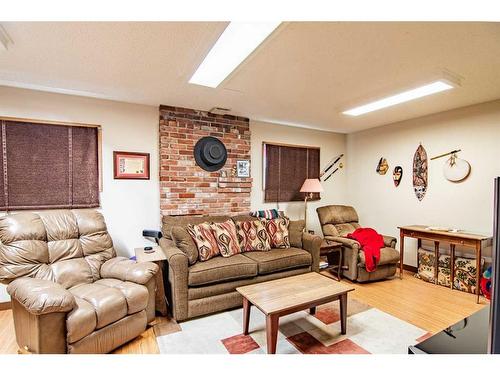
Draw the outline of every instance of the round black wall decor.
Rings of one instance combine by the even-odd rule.
[[[220,169],[225,165],[227,158],[227,152],[226,148],[222,142],[218,139],[214,137],[202,137],[196,144],[194,148],[194,155],[197,165],[203,169],[211,172],[216,171]]]

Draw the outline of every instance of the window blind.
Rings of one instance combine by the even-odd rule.
[[[300,189],[303,183],[306,178],[319,178],[320,166],[320,149],[311,147],[281,145],[264,143],[264,166],[265,170],[264,197],[264,202],[281,202],[300,201],[304,199],[304,193],[300,193]],[[320,199],[319,193],[314,193],[312,200],[316,200]]]
[[[0,143],[1,147],[0,158],[0,210],[19,210],[99,207],[99,171],[98,148],[98,127],[73,126],[59,125],[9,120],[1,120]]]

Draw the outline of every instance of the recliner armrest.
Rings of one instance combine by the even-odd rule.
[[[325,236],[325,239],[335,241],[341,243],[342,243],[343,246],[346,246],[355,249],[360,249],[361,247],[358,241],[349,238],[337,236]]]
[[[397,241],[398,240],[394,237],[385,235],[382,235],[384,241],[384,245],[387,247],[390,247],[395,248]]]
[[[304,232],[302,236],[303,249],[307,251],[311,254],[312,258],[312,271],[319,272],[320,250],[322,239],[320,236],[311,234],[306,232]]]
[[[147,262],[137,263],[124,257],[116,257],[106,261],[101,267],[100,272],[101,278],[115,278],[124,281],[128,281],[143,285],[145,284],[158,272],[159,268],[155,263]]]
[[[76,304],[74,296],[61,285],[49,280],[38,279],[25,277],[14,279],[7,287],[7,291],[11,297],[21,304],[29,313],[36,315],[40,315],[59,312],[68,312],[72,310]]]

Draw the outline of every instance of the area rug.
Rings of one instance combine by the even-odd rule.
[[[347,335],[340,335],[340,318],[338,302],[334,302],[318,307],[315,317],[310,315],[307,310],[280,318],[277,348],[277,354],[407,354],[409,345],[413,345],[429,335],[426,331],[350,297],[348,304]],[[160,354],[266,354],[265,316],[256,307],[251,308],[249,335],[242,335],[242,308],[186,321],[179,324],[181,330],[157,337]]]

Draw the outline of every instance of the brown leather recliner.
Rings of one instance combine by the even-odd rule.
[[[331,205],[317,208],[317,210],[323,233],[324,238],[336,241],[342,244],[343,268],[342,275],[351,280],[361,282],[380,280],[395,275],[398,263],[400,258],[399,253],[395,248],[397,241],[395,237],[387,236],[383,235],[384,243],[385,247],[381,249],[380,260],[375,271],[371,272],[366,272],[364,252],[360,250],[360,245],[357,241],[347,238],[347,234],[351,233],[356,229],[360,227],[359,220],[356,210],[352,206],[336,205]]]
[[[159,269],[155,263],[136,263],[124,257],[117,257],[102,215],[94,209],[45,211],[37,213],[25,212],[0,217],[0,281],[8,284],[7,291],[11,296],[16,338],[19,346],[32,353],[106,353],[129,341],[142,333],[155,316],[154,293],[156,285],[154,275]]]

